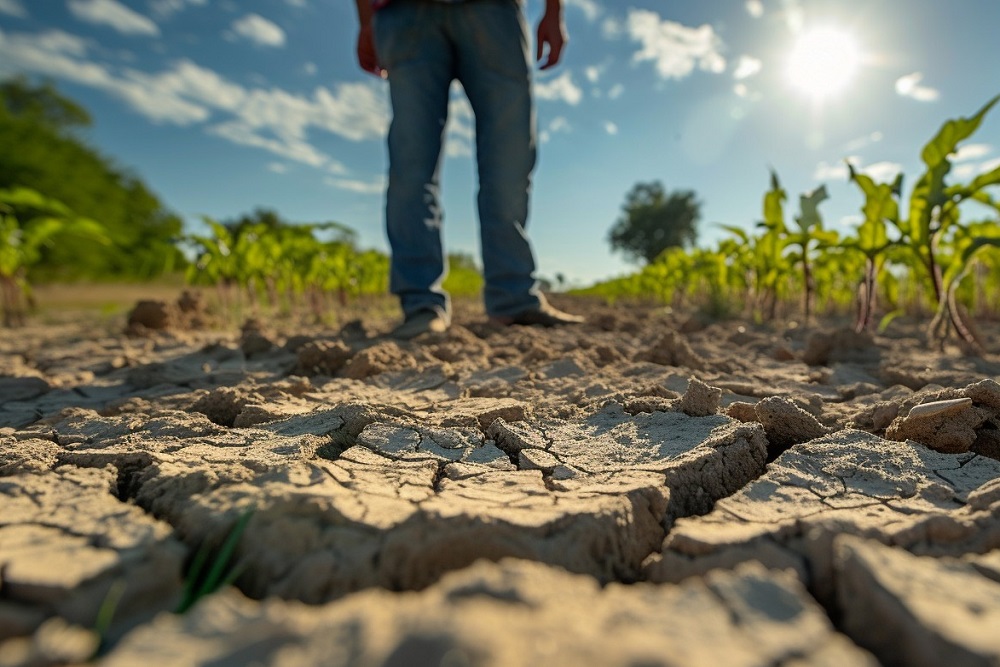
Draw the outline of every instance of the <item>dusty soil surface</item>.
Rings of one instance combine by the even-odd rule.
[[[733,321],[714,324],[649,306],[560,301],[559,305],[587,315],[587,324],[555,330],[491,327],[476,307],[459,303],[451,331],[404,343],[388,340],[386,310],[342,314],[332,330],[270,319],[228,332],[199,328],[198,303],[139,304],[130,324],[77,319],[4,332],[0,339],[0,665],[75,664],[94,656],[105,665],[858,665],[999,664],[1000,648],[1000,357],[928,350],[919,328],[897,320],[886,336],[857,335],[838,325],[768,327]],[[228,537],[239,537],[227,568],[235,583],[176,614],[199,551],[221,567]],[[1000,326],[980,323],[986,349],[1000,351]]]

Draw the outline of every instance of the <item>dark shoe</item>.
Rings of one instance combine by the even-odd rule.
[[[560,311],[543,300],[539,307],[527,310],[513,316],[494,316],[490,318],[491,322],[505,326],[516,325],[552,327],[584,323],[585,318]]]
[[[398,326],[390,333],[391,337],[402,340],[408,340],[426,333],[443,333],[449,328],[449,321],[436,310],[420,310],[406,318],[404,322]]]

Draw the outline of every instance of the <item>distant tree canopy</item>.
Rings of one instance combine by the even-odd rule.
[[[173,242],[183,229],[181,219],[166,209],[141,180],[116,165],[80,138],[79,131],[91,125],[91,118],[84,108],[61,94],[49,83],[34,85],[23,78],[0,81],[0,188],[28,187],[63,203],[78,215],[95,220],[104,225],[110,244],[77,239],[71,244],[50,243],[42,251],[42,259],[31,271],[36,280],[69,280],[84,277],[148,278],[172,269],[185,261]]]
[[[608,239],[612,249],[623,252],[630,261],[652,262],[665,248],[677,246],[693,246],[697,238],[697,224],[700,218],[700,203],[692,191],[676,191],[668,194],[659,181],[637,183],[627,195],[622,208],[622,215],[609,232]]]

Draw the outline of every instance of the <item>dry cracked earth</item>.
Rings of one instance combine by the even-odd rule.
[[[857,335],[844,328],[712,323],[646,306],[561,303],[588,316],[586,325],[555,330],[490,327],[476,307],[460,304],[451,331],[400,344],[380,335],[390,324],[374,316],[330,328],[250,323],[239,333],[190,328],[177,308],[153,305],[129,327],[80,319],[27,327],[0,337],[0,666],[74,664],[94,658],[100,665],[635,665],[998,665],[1000,657],[1000,356],[928,350],[918,328],[897,321],[886,335]],[[186,614],[175,614],[196,552],[217,554],[239,520],[249,519],[236,547],[233,585],[204,598]],[[986,349],[1000,351],[1000,326],[982,324]]]

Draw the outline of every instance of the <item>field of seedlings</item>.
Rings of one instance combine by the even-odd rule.
[[[478,300],[481,279],[466,258],[452,257],[448,287],[456,297],[452,329],[403,342],[389,337],[397,307],[385,295],[386,257],[356,250],[347,231],[330,225],[288,226],[259,219],[228,225],[206,219],[206,234],[176,239],[192,259],[183,285],[54,288],[29,284],[46,239],[67,231],[98,245],[112,240],[95,224],[34,190],[4,190],[0,253],[7,325],[0,337],[0,665],[624,665],[991,665],[1000,656],[1000,320],[1000,168],[959,184],[951,179],[949,155],[976,130],[997,99],[969,118],[948,121],[921,152],[926,169],[909,188],[851,171],[863,198],[863,222],[846,238],[823,227],[824,189],[803,195],[791,222],[778,174],[764,197],[762,223],[753,231],[734,228],[716,249],[669,250],[637,274],[551,299],[556,306],[586,316],[585,324],[551,329],[490,324]]]

